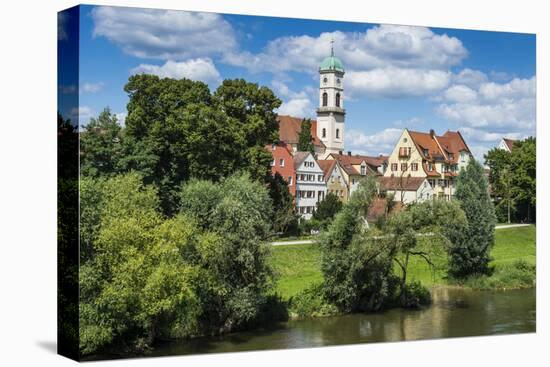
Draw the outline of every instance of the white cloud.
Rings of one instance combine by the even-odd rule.
[[[461,100],[455,99],[453,103],[442,103],[436,108],[439,114],[449,120],[473,128],[490,127],[508,128],[514,130],[534,129],[536,119],[535,78],[527,79],[515,79],[507,83],[500,84],[491,82],[481,84],[476,94],[479,98],[468,98]]]
[[[463,85],[454,85],[447,89],[444,93],[444,97],[446,101],[452,102],[456,102],[460,103],[471,102],[477,98],[477,92],[467,86]]]
[[[169,60],[178,60],[222,54],[236,48],[236,42],[233,27],[218,14],[138,8],[101,6],[93,9],[92,16],[94,22],[93,37],[103,36],[121,47],[126,54],[142,58],[151,58]]]
[[[261,52],[255,54],[248,52],[234,52],[225,55],[224,61],[230,64],[247,68],[254,72],[266,71],[276,73],[291,71],[298,71],[314,74],[323,58],[330,54],[331,39],[334,39],[335,54],[342,60],[346,69],[359,71],[390,67],[407,68],[445,69],[458,63],[467,55],[467,51],[458,38],[435,34],[429,28],[389,25],[381,25],[369,29],[365,32],[343,32],[339,31],[322,33],[316,37],[306,35],[282,37],[270,41]]]
[[[521,79],[515,78],[508,83],[500,84],[494,82],[482,84],[479,91],[482,97],[488,100],[497,100],[507,98],[507,99],[512,98],[514,99],[519,98],[534,98],[536,93],[536,82],[534,77],[530,79]]]
[[[127,112],[118,112],[120,113],[115,113],[115,115],[120,126],[121,125],[123,128],[125,125],[125,120],[127,116]]]
[[[87,106],[80,106],[77,108],[72,108],[70,112],[70,117],[72,121],[77,121],[79,122],[79,126],[82,127],[86,125],[89,121],[91,117],[93,117],[95,113],[91,107]]]
[[[63,41],[68,40],[68,34],[66,29],[69,18],[69,14],[68,11],[58,12],[58,26],[57,31],[58,37],[58,41]]]
[[[297,92],[293,91],[284,83],[278,80],[273,80],[271,84],[275,93],[284,100],[277,112],[283,115],[289,115],[297,117],[314,117],[315,113],[312,99],[313,95],[316,91],[306,86],[303,91]]]
[[[451,73],[447,71],[418,69],[402,69],[391,67],[365,71],[349,72],[346,79],[346,85],[352,94],[363,93],[374,96],[392,97],[413,96],[420,96],[429,95],[442,90],[449,85],[451,78]]]
[[[374,155],[385,154],[389,154],[394,147],[403,130],[398,128],[388,128],[372,135],[368,135],[358,130],[354,130],[346,131],[345,136],[345,140],[346,150],[350,150],[354,153]]]
[[[148,64],[142,64],[130,71],[134,74],[139,74],[143,73],[156,75],[162,78],[172,78],[179,79],[184,78],[201,81],[208,83],[213,82],[219,82],[221,77],[212,60],[208,58],[198,58],[180,62],[171,61],[171,59],[161,66]]]
[[[60,85],[59,88],[62,94],[72,94],[76,93],[77,89],[75,85]]]
[[[457,84],[461,84],[467,86],[471,88],[476,89],[482,84],[487,82],[488,78],[486,74],[480,71],[467,68],[462,70],[457,74],[453,74],[453,83]]]
[[[82,84],[81,88],[81,92],[84,93],[95,93],[100,91],[103,89],[104,83],[102,82],[92,83],[86,82]]]
[[[312,117],[312,105],[310,100],[306,97],[302,98],[298,97],[299,98],[292,98],[282,103],[277,112],[282,115],[289,115],[297,117]]]

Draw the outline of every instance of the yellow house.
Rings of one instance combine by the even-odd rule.
[[[459,131],[448,131],[441,136],[436,135],[433,129],[428,133],[410,131],[405,128],[387,160],[387,169],[384,174],[385,177],[392,177],[396,180],[403,180],[410,177],[422,177],[426,178],[433,191],[433,196],[442,199],[449,200],[454,197],[457,176],[460,168],[465,167],[472,156],[471,152]]]

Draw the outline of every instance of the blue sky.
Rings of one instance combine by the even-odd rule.
[[[343,61],[346,72],[344,79],[346,116],[345,146],[348,151],[371,154],[388,153],[403,128],[426,131],[432,128],[442,134],[448,129],[461,131],[476,156],[481,157],[486,150],[496,145],[502,136],[521,138],[535,134],[535,36],[526,34],[311,20],[199,13],[130,8],[82,6],[80,16],[80,122],[84,124],[108,105],[123,121],[128,99],[122,88],[131,74],[145,72],[175,78],[185,77],[205,81],[213,90],[225,78],[243,78],[272,88],[283,102],[280,113],[303,117],[314,117],[317,104],[318,66],[322,59],[330,53],[330,40],[335,39],[335,55]]]

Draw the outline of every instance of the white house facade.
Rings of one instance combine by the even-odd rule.
[[[327,187],[325,180],[323,171],[313,156],[310,152],[296,152],[294,155],[294,165],[296,173],[296,194],[295,198],[296,212],[303,218],[310,219],[317,207],[318,202],[322,201],[326,195]]]

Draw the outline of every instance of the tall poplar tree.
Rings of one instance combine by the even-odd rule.
[[[489,194],[488,183],[482,166],[472,158],[466,168],[461,170],[457,180],[457,186],[455,196],[466,215],[467,224],[460,237],[450,248],[450,270],[453,275],[461,277],[473,274],[484,274],[489,271],[490,253],[494,243],[494,230],[496,222],[495,210]]]

